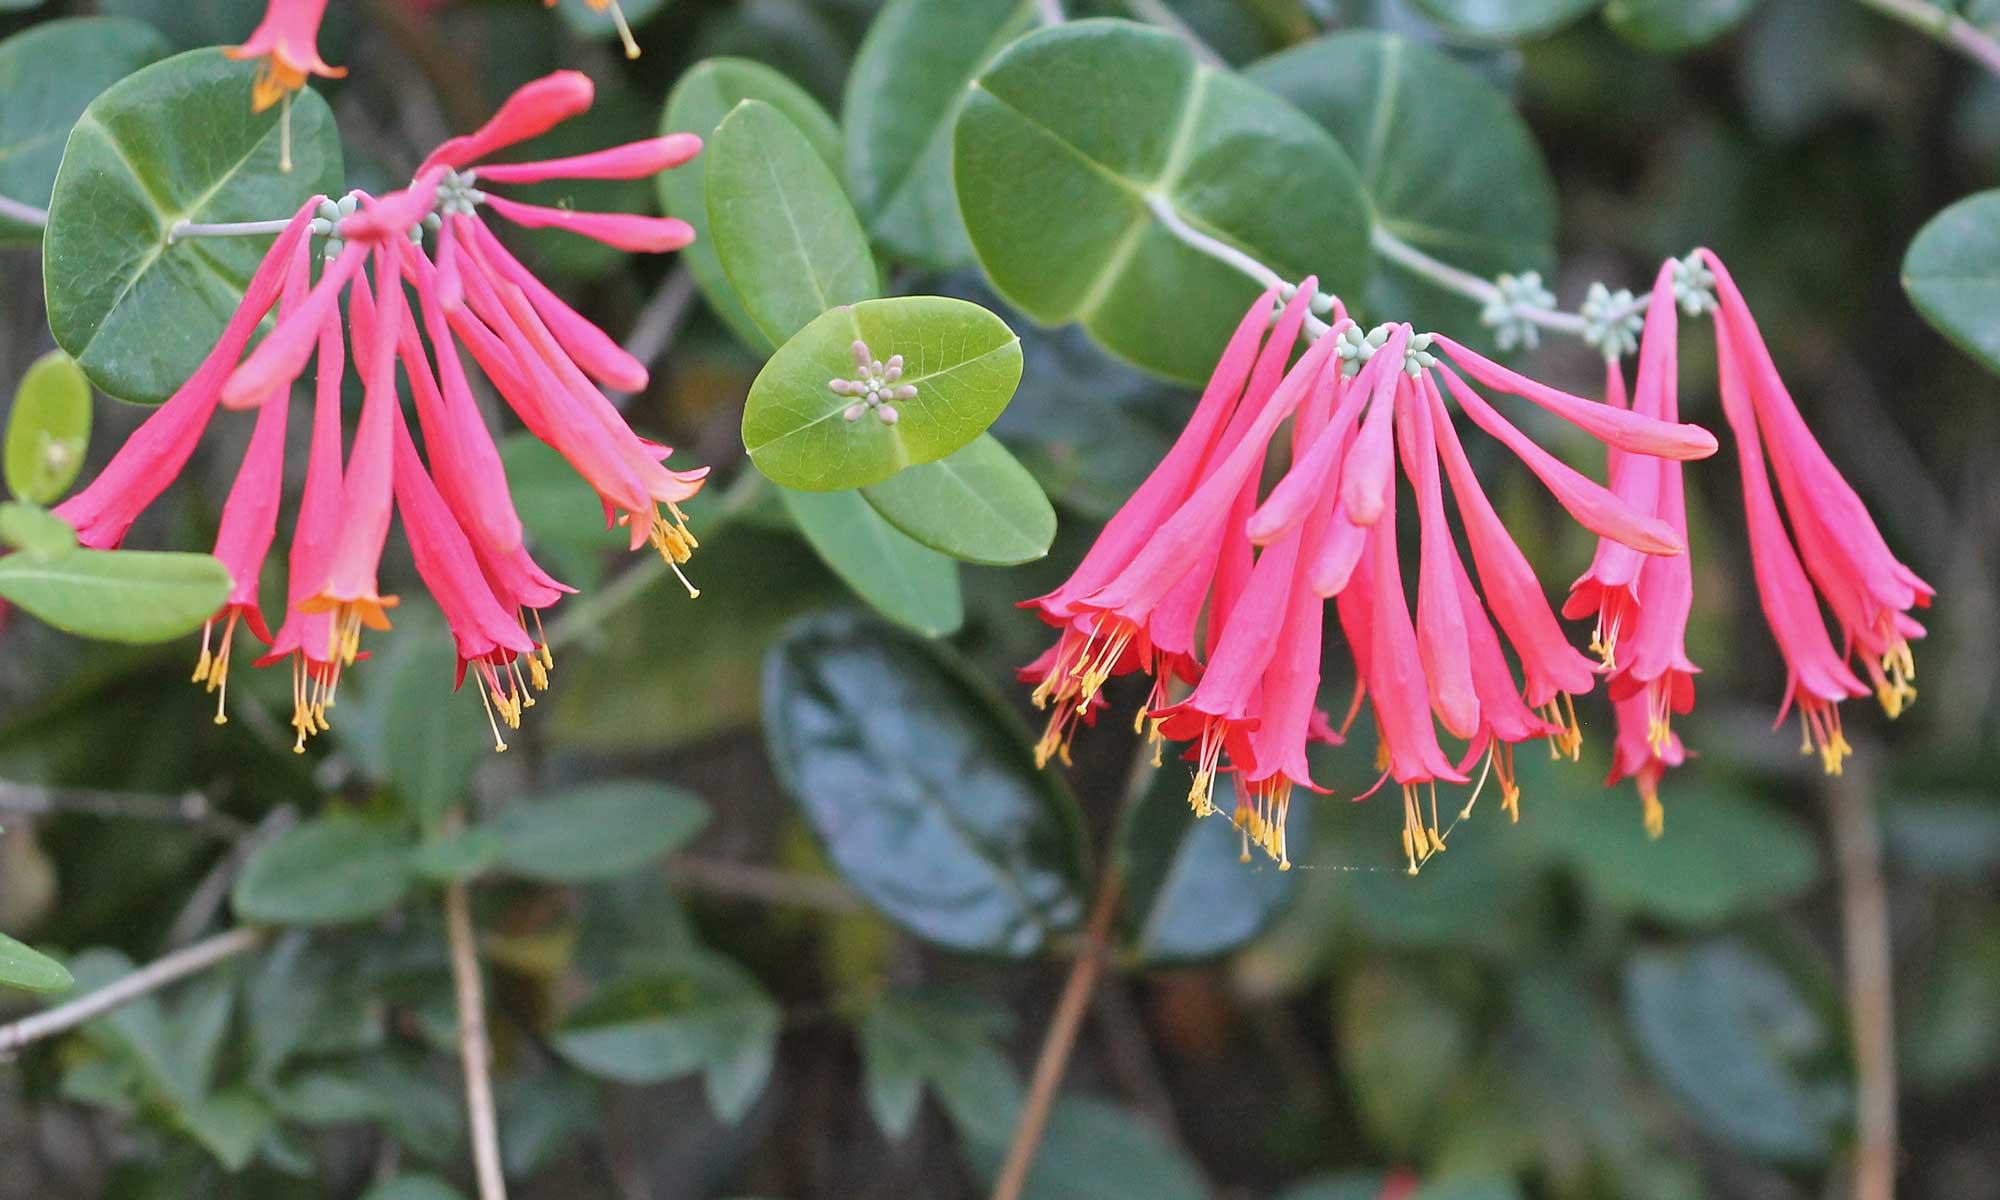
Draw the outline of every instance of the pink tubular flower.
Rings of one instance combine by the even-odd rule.
[[[1664,812],[1658,797],[1658,785],[1667,768],[1682,765],[1688,755],[1679,738],[1670,731],[1657,738],[1649,705],[1643,694],[1635,692],[1613,703],[1617,729],[1613,752],[1613,763],[1605,784],[1611,786],[1628,777],[1635,779],[1642,802],[1642,819],[1649,837],[1658,838],[1664,831]]]
[[[330,66],[321,59],[315,43],[328,0],[270,0],[265,16],[244,44],[224,49],[230,59],[261,59],[253,90],[253,111],[262,112],[293,92],[303,88],[308,74],[337,79],[346,75],[346,68]]]
[[[1858,653],[1883,709],[1893,718],[1914,698],[1912,640],[1925,632],[1908,611],[1928,605],[1935,591],[1891,553],[1864,504],[1827,457],[1782,382],[1745,300],[1720,260],[1710,251],[1700,250],[1701,261],[1713,272],[1717,291],[1718,358],[1724,406],[1741,455],[1761,596],[1792,676],[1787,699],[1798,698],[1810,748],[1816,746],[1828,771],[1836,773],[1847,750],[1834,705],[1847,695],[1867,694],[1845,664]],[[1828,643],[1814,590],[1840,626],[1843,646],[1836,653]],[[1784,503],[1784,520],[1778,518],[1762,464],[1766,453]]]

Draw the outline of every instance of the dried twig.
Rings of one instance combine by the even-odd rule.
[[[213,937],[186,949],[171,954],[104,987],[68,1003],[0,1027],[0,1058],[8,1057],[30,1043],[68,1031],[144,995],[263,945],[268,935],[265,930],[245,926]]]
[[[1851,763],[1847,774],[1829,780],[1825,798],[1836,854],[1842,901],[1849,1016],[1856,1059],[1857,1093],[1857,1141],[1854,1192],[1855,1200],[1894,1200],[1898,1152],[1893,969],[1881,836],[1867,778]]]
[[[477,956],[467,887],[462,881],[446,888],[444,904],[457,1006],[460,1051],[465,1082],[468,1116],[480,1200],[505,1200],[506,1195],[490,1070],[491,1048],[485,1017],[485,1001]]]

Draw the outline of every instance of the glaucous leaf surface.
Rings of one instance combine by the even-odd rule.
[[[686,844],[701,832],[709,820],[708,808],[693,794],[672,786],[635,780],[597,782],[555,796],[523,799],[478,828],[496,839],[496,863],[512,875],[557,882],[581,882],[611,877],[637,868]]]
[[[0,92],[7,100],[0,108],[0,196],[37,208],[46,208],[70,130],[91,100],[111,84],[167,54],[167,43],[155,30],[138,21],[116,17],[86,17],[57,20],[34,25],[0,42]],[[38,243],[43,229],[0,216],[0,243]]]
[[[967,446],[941,459],[903,469],[889,479],[860,490],[869,505],[899,531],[926,546],[962,561],[1003,566],[1033,561],[1046,555],[1056,533],[1057,515],[1033,475],[991,434],[982,434]]]
[[[828,309],[880,295],[880,281],[868,240],[835,172],[822,161],[809,138],[782,111],[758,99],[744,100],[722,120],[702,157],[707,160],[705,189],[709,229],[731,288],[759,329],[772,344],[782,344]]]
[[[815,553],[869,606],[899,625],[929,637],[944,636],[956,631],[965,619],[957,567],[951,559],[916,542],[890,525],[858,492],[802,492],[783,487],[779,491],[783,506]]]
[[[1992,190],[1960,200],[1932,218],[1910,243],[1902,267],[1903,285],[1913,304],[1931,325],[1991,370],[2000,371],[2000,327],[1991,318],[2000,307],[2000,190]]]
[[[336,194],[342,189],[342,154],[329,109],[310,88],[298,94],[290,108],[294,170],[279,171],[279,107],[253,114],[249,98],[257,64],[227,60],[218,49],[178,54],[126,77],[93,100],[73,129],[53,189],[43,253],[44,289],[51,331],[100,389],[117,398],[144,403],[161,403],[193,373],[241,302],[243,289],[270,244],[268,237],[184,238],[168,244],[176,222],[245,222],[290,217],[315,193]]]
[[[1554,31],[1598,7],[1604,0],[1412,0],[1416,8],[1450,32],[1468,37],[1493,40],[1519,40]]]
[[[1032,954],[1080,921],[1084,907],[1079,817],[1074,799],[1056,776],[1035,769],[1026,729],[946,652],[874,620],[832,612],[798,622],[766,658],[763,723],[774,768],[843,875],[887,916],[924,938],[955,949],[1019,958]]]
[[[228,595],[230,580],[227,570],[211,555],[177,552],[80,550],[48,557],[20,555],[0,556],[0,596],[54,627],[77,636],[109,641],[144,643],[164,641],[193,631],[216,612]]]
[[[1245,77],[1281,96],[1326,128],[1352,157],[1379,227],[1412,246],[1480,276],[1554,271],[1555,186],[1531,133],[1508,99],[1477,72],[1433,48],[1391,33],[1353,32],[1317,39],[1252,64]],[[1361,299],[1369,321],[1410,320],[1420,328],[1442,328],[1475,345],[1490,345],[1492,335],[1479,324],[1479,306],[1380,255]]]
[[[1291,281],[1316,273],[1324,290],[1359,296],[1370,274],[1369,207],[1349,157],[1327,133],[1283,101],[1231,74],[1199,65],[1187,44],[1168,32],[1117,20],[1086,20],[1036,32],[1008,47],[974,82],[954,128],[953,170],[962,216],[981,265],[1004,298],[1041,323],[1079,322],[1107,349],[1151,371],[1186,380],[1205,379],[1229,334],[1260,289],[1254,281],[1174,238],[1150,204],[1167,207],[1180,221],[1251,254]]]
[[[1603,10],[1604,21],[1621,36],[1641,48],[1658,53],[1676,53],[1696,48],[1730,32],[1750,14],[1760,0],[1608,0]]]
[[[753,98],[769,105],[789,119],[831,171],[840,168],[841,130],[813,97],[772,67],[743,58],[717,57],[697,63],[681,76],[670,93],[662,122],[662,133],[691,132],[709,140],[722,120],[742,101]],[[657,179],[665,211],[690,223],[697,231],[694,243],[680,252],[680,260],[688,267],[709,306],[746,345],[766,353],[778,344],[766,336],[752,319],[729,280],[716,251],[708,221],[706,197],[707,152]]]
[[[7,488],[19,499],[43,505],[55,502],[70,486],[82,464],[89,440],[94,409],[89,383],[72,358],[58,348],[33,361],[17,386],[7,420],[3,454]]]
[[[994,54],[1029,28],[1035,18],[1034,0],[890,0],[872,22],[849,72],[842,108],[847,137],[846,178],[870,237],[890,255],[937,267],[955,267],[972,261],[972,249],[965,233],[951,176],[951,130],[970,81]]]
[[[1013,395],[1023,372],[1020,340],[1002,319],[975,303],[940,296],[907,296],[843,305],[821,314],[790,338],[760,371],[745,405],[742,440],[753,461],[766,476],[785,487],[811,491],[839,491],[880,483],[909,466],[943,458],[970,443],[993,423]],[[890,386],[914,389],[914,396],[884,400],[898,418],[891,424],[854,395],[832,390],[831,381],[863,379],[854,346],[863,342],[876,364],[901,356],[901,376]]]

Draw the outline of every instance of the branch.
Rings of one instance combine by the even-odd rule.
[[[1852,773],[1831,779],[1825,793],[1841,888],[1849,1014],[1855,1051],[1858,1098],[1854,1197],[1858,1200],[1894,1200],[1898,1152],[1893,967],[1880,831],[1867,780]]]
[[[2000,42],[1982,28],[1930,0],[1856,0],[1862,5],[1919,31],[1973,60],[1989,73],[2000,76]]]
[[[675,860],[668,865],[668,878],[677,886],[726,897],[842,914],[860,911],[865,907],[856,892],[838,880],[775,870],[742,863],[712,861],[688,857]]]
[[[0,218],[5,218],[23,224],[41,228],[47,226],[48,214],[46,210],[4,197],[0,197]]]
[[[109,818],[126,818],[187,824],[206,834],[231,838],[240,836],[248,829],[243,822],[214,810],[208,797],[197,789],[175,796],[88,789],[54,788],[38,785],[0,781],[0,811],[34,815],[76,813]]]
[[[460,1051],[465,1082],[468,1115],[480,1200],[505,1200],[506,1196],[490,1071],[491,1049],[485,1018],[485,1002],[477,958],[467,885],[460,881],[446,888],[444,903],[457,1008]]]
[[[153,991],[261,946],[267,938],[266,930],[243,926],[164,957],[83,997],[0,1028],[0,1059],[7,1058],[31,1042],[63,1033]]]

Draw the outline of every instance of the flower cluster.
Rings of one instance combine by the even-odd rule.
[[[706,470],[671,471],[661,463],[672,451],[635,433],[598,385],[635,392],[647,386],[646,368],[558,298],[503,247],[479,215],[483,207],[525,226],[557,226],[627,250],[672,251],[693,239],[689,226],[671,218],[551,210],[490,196],[472,184],[649,176],[684,162],[700,150],[700,138],[674,134],[567,159],[487,166],[486,157],[588,109],[594,93],[586,76],[561,71],[520,88],[480,130],[444,143],[424,161],[410,187],[383,197],[312,198],[273,243],[223,334],[194,375],[133,434],[95,482],[57,508],[88,547],[112,548],[185,465],[218,407],[257,410],[255,428],[224,509],[215,549],[235,586],[206,631],[194,679],[218,694],[217,720],[222,722],[232,648],[240,625],[271,647],[257,665],[288,662],[293,673],[295,748],[325,727],[342,672],[361,657],[362,629],[386,629],[397,598],[381,592],[377,573],[393,515],[399,513],[416,570],[449,622],[458,653],[458,684],[471,671],[486,703],[498,750],[554,664],[538,613],[572,590],[543,571],[528,552],[494,439],[479,411],[460,346],[528,429],[556,450],[599,492],[608,521],[629,526],[633,548],[651,543],[678,574],[697,543],[678,505],[700,490]],[[259,610],[258,581],[278,523],[291,386],[316,363],[311,441],[292,541],[285,617],[274,635]],[[360,413],[343,461],[342,385],[350,358],[363,387]],[[399,365],[424,445],[420,453],[398,392]],[[246,358],[250,336],[275,308],[275,325]],[[313,281],[312,238],[323,238],[318,279]],[[425,228],[436,230],[435,258],[421,244]]]
[[[1708,253],[1662,267],[1646,312],[1632,400],[1615,356],[1608,366],[1607,402],[1590,401],[1540,384],[1445,337],[1391,324],[1363,332],[1334,300],[1332,325],[1293,362],[1316,283],[1307,279],[1272,317],[1280,292],[1266,292],[1242,319],[1183,433],[1060,588],[1025,604],[1061,631],[1053,647],[1020,673],[1050,713],[1037,757],[1064,757],[1079,725],[1093,723],[1109,678],[1139,671],[1153,678],[1136,725],[1160,742],[1186,742],[1196,814],[1209,814],[1216,774],[1234,771],[1236,826],[1285,866],[1285,811],[1295,786],[1319,791],[1306,764],[1310,741],[1339,742],[1365,704],[1374,718],[1380,786],[1393,778],[1403,792],[1403,847],[1412,871],[1442,846],[1435,787],[1496,779],[1508,813],[1518,815],[1513,747],[1541,737],[1556,757],[1578,758],[1581,740],[1573,699],[1606,675],[1618,722],[1612,779],[1637,776],[1650,832],[1660,831],[1659,776],[1687,756],[1669,721],[1692,707],[1694,667],[1683,645],[1693,595],[1681,463],[1715,454],[1717,439],[1677,415],[1676,308],[1717,311],[1724,409],[1739,446],[1760,597],[1792,674],[1785,704],[1799,703],[1809,742],[1833,772],[1847,751],[1834,705],[1867,691],[1846,663],[1858,653],[1891,716],[1911,697],[1909,640],[1922,632],[1906,613],[1932,592],[1890,555],[1864,509],[1805,428],[1727,271]],[[1591,566],[1572,587],[1564,616],[1596,616],[1595,665],[1569,644],[1527,559],[1481,488],[1456,429],[1458,414],[1506,446],[1600,544]],[[1479,387],[1525,399],[1606,445],[1609,483],[1602,485],[1564,464],[1493,408]],[[1356,670],[1356,693],[1338,728],[1317,705],[1328,599]],[[1398,537],[1399,473],[1416,514],[1415,606],[1410,606]],[[1268,493],[1261,489],[1266,458],[1289,420],[1289,467]],[[1836,652],[1819,614],[1822,598],[1839,623],[1846,644]],[[1720,291],[1706,306],[1690,303],[1689,280],[1698,277]],[[1786,507],[1781,519],[1766,477],[1766,449]],[[1450,507],[1472,558],[1462,557]]]

